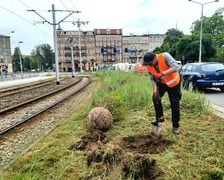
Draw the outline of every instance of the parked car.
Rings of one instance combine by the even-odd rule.
[[[224,91],[224,66],[222,63],[212,62],[204,62],[202,63],[191,63],[185,64],[182,68],[180,72],[182,84],[183,84],[183,87],[189,90],[199,89],[200,90],[206,88],[211,88],[215,87],[216,88],[220,88],[223,93]]]

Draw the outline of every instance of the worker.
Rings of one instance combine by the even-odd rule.
[[[161,99],[165,93],[166,91],[168,94],[172,111],[172,125],[173,129],[172,129],[174,134],[179,134],[180,132],[179,128],[180,114],[180,103],[181,97],[180,78],[179,71],[181,67],[171,55],[167,52],[156,54],[149,52],[147,52],[144,56],[143,62],[143,66],[146,66],[152,84],[153,90],[153,99],[154,107],[156,114],[156,119],[158,120],[153,120],[151,123],[155,126],[156,126],[158,122],[164,122],[164,118],[163,109],[161,101]]]

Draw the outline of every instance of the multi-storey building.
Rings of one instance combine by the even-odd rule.
[[[73,49],[73,57],[75,65],[75,70],[78,71],[80,70],[80,59],[82,63],[82,69],[87,71],[91,69],[91,67],[95,69],[97,68],[101,69],[103,65],[105,65],[122,62],[132,63],[136,63],[140,62],[144,54],[148,51],[153,51],[157,47],[161,45],[166,35],[162,34],[135,35],[123,36],[122,33],[122,29],[94,29],[94,31],[57,31],[57,39],[59,62],[59,68],[61,72],[72,71],[71,54]]]
[[[165,34],[150,34],[148,35],[149,37],[149,51],[153,51],[156,47],[160,47],[162,44],[166,36]]]
[[[155,34],[135,35],[131,34],[128,36],[123,36],[123,56],[124,62],[133,63],[139,63],[145,53],[149,51],[152,51],[157,47],[161,46],[165,37],[165,35],[163,34]]]
[[[7,70],[10,74],[12,71],[12,64],[11,51],[10,36],[0,35],[0,71],[2,72],[3,69],[7,69]]]
[[[109,64],[122,61],[122,29],[96,29],[94,30],[96,46],[96,57],[98,64],[98,66],[105,64]]]
[[[146,51],[147,52],[149,49],[149,39],[147,35],[130,35],[128,36],[123,36],[123,52],[124,62],[133,63],[138,63]]]
[[[92,61],[97,58],[95,58],[95,41],[94,32],[92,31],[84,31],[86,32],[80,31],[57,31],[57,44],[58,48],[59,64],[59,71],[64,72],[72,71],[71,56],[71,50],[73,50],[73,56],[75,67],[75,71],[79,71],[80,69],[80,59],[82,66],[83,70],[89,70],[89,66],[90,68]]]

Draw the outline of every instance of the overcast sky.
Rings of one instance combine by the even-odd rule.
[[[81,13],[75,13],[67,19],[61,25],[62,30],[78,30],[77,26],[72,24],[72,21],[77,21],[78,17],[82,21],[89,21],[89,25],[82,25],[81,30],[108,29],[123,29],[123,35],[128,35],[132,33],[139,35],[150,33],[151,34],[165,34],[169,28],[177,28],[185,34],[190,34],[191,24],[196,20],[200,19],[202,6],[187,0],[106,0],[0,0],[0,34],[11,36],[11,48],[12,54],[19,41],[24,41],[19,45],[23,54],[29,55],[35,46],[46,43],[50,44],[53,49],[53,26],[47,23],[42,24],[39,22],[44,20],[33,12],[27,11],[33,9],[46,19],[51,23],[53,22],[52,17],[52,12],[47,10],[52,10],[52,4],[54,4],[56,10],[68,10],[81,11]],[[223,0],[219,0],[219,2],[215,2],[204,5],[204,16],[208,17],[212,16],[217,9],[224,6]],[[56,22],[58,22],[67,16],[70,13],[57,11],[56,14]],[[194,0],[201,3],[206,3],[213,0]],[[8,34],[12,31],[16,32],[12,34]]]

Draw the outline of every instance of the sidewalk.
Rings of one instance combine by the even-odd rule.
[[[224,118],[224,108],[218,105],[214,104],[211,105],[214,110],[214,112],[212,113],[214,113],[218,116],[222,118]]]
[[[6,77],[1,77],[0,80],[0,89],[2,89],[15,86],[16,85],[20,85],[43,80],[56,78],[55,77],[54,75],[50,76],[46,76],[46,74],[40,73],[41,74],[36,73],[37,74],[25,74],[24,73],[23,78],[18,74],[14,76],[10,75]]]

